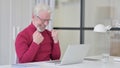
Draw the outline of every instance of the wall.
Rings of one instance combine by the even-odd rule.
[[[9,54],[10,50],[9,47],[10,49],[10,41],[9,43],[10,37],[10,33],[9,35],[10,31],[10,25],[9,27],[10,23],[10,11],[9,13],[10,9],[10,1],[8,0],[0,0],[0,64],[9,64],[10,57],[9,59],[10,55],[10,52]]]
[[[31,2],[34,0],[0,0],[0,64],[10,64],[15,63],[16,60],[14,47],[15,45],[14,46],[15,40],[15,38],[18,32],[20,31],[31,23],[31,19],[32,11],[33,3],[35,2]]]
[[[53,26],[56,27],[80,27],[80,1],[79,0],[75,0],[74,2],[71,0],[64,1],[62,0],[58,0],[57,7],[55,8],[54,15],[54,19]],[[80,37],[79,33],[80,34],[79,30],[74,30],[76,31],[72,30],[67,31],[69,30],[58,30],[59,34],[60,45],[61,47],[62,56],[63,56],[66,49],[69,44],[79,44],[79,40],[80,38],[79,35]]]
[[[110,22],[108,23],[105,21],[108,20],[111,16],[111,9],[110,4],[111,6],[111,0],[85,0],[85,27],[93,27],[97,24],[99,23],[104,24],[111,24]],[[70,0],[64,1],[64,2],[61,0],[57,0],[59,1],[58,6],[55,11],[55,15],[54,18],[55,16],[54,20],[55,18],[54,25],[56,27],[79,27],[80,25],[80,2],[74,3],[75,2],[70,2]],[[103,52],[104,49],[104,45],[107,45],[107,42],[105,40],[108,38],[103,35],[97,34],[92,31],[85,31],[85,44],[87,44],[91,45],[89,53],[89,55],[97,55]],[[72,31],[63,30],[59,30],[59,35],[62,51],[62,55],[63,55],[66,49],[68,44],[70,44],[75,43],[73,44],[78,44],[80,39],[79,40],[80,36],[79,38],[80,34],[79,31],[75,31],[71,30]]]
[[[114,9],[113,16],[114,19],[120,19],[120,6],[119,8],[120,4],[120,0],[111,0],[111,5]]]
[[[111,0],[86,0],[85,4],[86,3],[85,7],[86,5],[85,9],[86,13],[85,11],[85,26],[88,27],[93,27],[98,24],[104,24],[105,26],[110,25],[111,25],[111,22],[110,21],[112,17],[113,12],[112,11],[113,7],[111,7]],[[105,34],[100,33],[96,33],[92,31],[86,31],[85,34],[85,39],[86,43],[90,43],[91,45],[90,52],[89,50],[89,55],[99,55],[105,52],[105,46],[108,45],[109,45],[109,42],[111,40],[107,38],[109,37],[110,39],[110,36],[108,36]]]

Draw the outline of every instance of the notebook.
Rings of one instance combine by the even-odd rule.
[[[89,45],[83,44],[76,44],[72,45],[68,45],[68,46],[62,59],[60,60],[62,61],[57,60],[53,61],[50,61],[50,63],[53,63],[61,65],[72,64],[81,63],[84,59],[84,58],[87,54],[88,53]]]

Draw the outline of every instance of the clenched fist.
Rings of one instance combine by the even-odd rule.
[[[44,39],[44,38],[39,31],[35,31],[33,34],[33,42],[34,42],[39,45]]]
[[[54,30],[51,31],[51,32],[53,40],[54,40],[54,43],[57,43],[58,41],[58,32]]]

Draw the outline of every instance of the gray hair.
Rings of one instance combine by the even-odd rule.
[[[33,15],[39,16],[37,15],[42,11],[48,11],[48,13],[51,13],[51,10],[49,6],[44,4],[39,4],[35,6],[33,10]]]

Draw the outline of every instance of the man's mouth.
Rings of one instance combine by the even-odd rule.
[[[42,29],[38,27],[37,26],[37,31],[42,32],[46,29]]]
[[[37,30],[40,32],[43,32],[45,30],[46,26],[44,25],[39,26],[41,25],[37,26]]]

